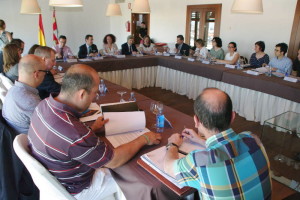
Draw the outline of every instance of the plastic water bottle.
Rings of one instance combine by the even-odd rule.
[[[103,79],[100,80],[99,88],[100,96],[105,96],[106,90],[107,90]]]
[[[66,62],[67,62],[67,56],[64,55],[63,57],[63,61]]]
[[[289,74],[287,70],[285,73],[285,77],[289,77]]]
[[[136,102],[136,99],[133,91],[132,93],[131,91],[130,95],[131,95],[129,99],[129,101],[132,101]]]
[[[236,67],[237,69],[241,69],[240,59],[238,59]]]
[[[163,114],[162,115],[162,111],[159,111],[157,115],[156,116],[157,131],[158,133],[162,133],[164,130],[164,124],[165,118]]]

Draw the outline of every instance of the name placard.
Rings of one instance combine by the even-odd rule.
[[[182,59],[182,56],[175,56],[175,59]]]
[[[285,76],[283,80],[296,83],[298,80],[296,78],[288,77],[286,75],[286,78]]]
[[[193,62],[196,60],[193,58],[188,58],[188,61]]]
[[[226,68],[235,69],[235,65],[226,64],[225,66]]]

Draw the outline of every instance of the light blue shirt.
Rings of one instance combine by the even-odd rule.
[[[10,126],[20,133],[27,133],[29,128],[30,122],[31,117],[34,111],[34,110],[41,100],[38,94],[38,90],[21,82],[15,81],[15,85],[11,88],[9,90],[5,98],[2,110],[2,114],[4,118]]]
[[[269,66],[274,67],[272,68],[277,68],[277,72],[279,72],[285,74],[287,71],[289,75],[290,73],[291,75],[292,65],[292,60],[289,58],[285,56],[283,58],[279,59],[276,57],[272,58],[270,62],[269,61]]]

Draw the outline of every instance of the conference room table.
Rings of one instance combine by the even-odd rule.
[[[179,196],[156,178],[149,173],[145,169],[138,165],[137,161],[140,157],[142,155],[155,149],[166,145],[171,134],[182,131],[185,126],[192,128],[194,127],[193,119],[192,117],[178,111],[167,106],[164,106],[163,111],[164,114],[172,124],[174,128],[165,128],[162,134],[162,139],[159,145],[144,146],[132,159],[122,166],[115,169],[110,170],[113,177],[116,181],[124,194],[127,200],[143,199],[144,200],[159,200],[182,199],[189,194],[196,192],[196,190],[191,188],[189,191],[182,196]],[[105,80],[105,83],[109,92],[104,96],[100,96],[96,102],[100,104],[111,103],[120,101],[120,95],[116,93],[119,91],[127,91],[123,96],[125,100],[129,99],[131,90],[125,88]],[[150,105],[154,100],[135,92],[136,101],[140,110],[144,110],[146,118],[146,127],[155,133],[156,129],[152,126],[156,121],[155,115],[150,110]]]
[[[168,57],[164,56],[147,55],[142,57],[128,56],[124,58],[105,57],[104,59],[93,61],[83,62],[79,61],[75,63],[59,62],[56,64],[66,68],[77,63],[86,64],[92,67],[105,79],[129,89],[135,88],[140,89],[144,87],[160,87],[171,91],[195,100],[204,88],[209,87],[215,87],[227,92],[233,101],[233,109],[241,116],[250,121],[257,121],[263,124],[265,120],[287,111],[300,112],[300,82],[294,83],[285,81],[281,78],[273,76],[269,77],[262,75],[256,76],[245,73],[246,70],[239,70],[227,68],[221,64],[204,64],[198,61],[190,62],[187,58],[179,59],[175,59],[173,55]]]

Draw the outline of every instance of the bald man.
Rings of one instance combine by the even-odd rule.
[[[32,155],[44,165],[62,184],[71,194],[75,195],[76,199],[102,199],[116,191],[116,184],[112,178],[108,170],[101,167],[114,168],[121,166],[134,156],[144,145],[159,144],[161,137],[159,134],[148,132],[129,143],[121,146],[115,149],[97,137],[94,133],[102,127],[105,123],[109,123],[108,119],[98,118],[90,127],[80,121],[79,118],[83,112],[87,109],[96,95],[100,81],[97,72],[92,68],[86,65],[78,64],[69,68],[64,77],[59,95],[51,95],[40,103],[33,115],[31,125],[29,131],[29,138]]]
[[[194,110],[195,114],[194,119],[195,125],[198,133],[191,129],[184,129],[181,134],[174,134],[168,139],[167,152],[165,158],[164,165],[165,171],[177,179],[182,186],[188,186],[196,188],[199,191],[200,199],[271,199],[271,184],[269,162],[263,146],[257,137],[248,132],[244,132],[237,134],[230,128],[230,124],[234,121],[235,114],[232,110],[232,103],[230,97],[224,92],[215,88],[206,88],[196,100],[194,104]],[[190,152],[186,157],[179,159],[178,149],[183,141],[182,137],[185,137],[195,142],[202,144],[205,148]],[[205,139],[200,138],[200,133],[204,135]]]
[[[45,63],[40,57],[33,55],[26,55],[20,60],[19,65],[19,80],[15,81],[15,85],[9,90],[5,99],[3,106],[2,114],[3,116],[10,126],[20,133],[25,133],[27,134],[30,122],[30,119],[34,110],[40,101],[41,101],[36,88],[41,84],[44,78],[46,72],[46,68]]]

